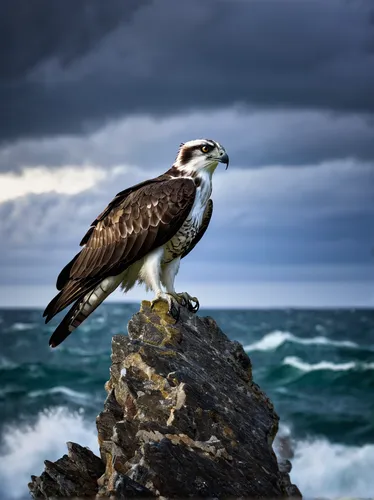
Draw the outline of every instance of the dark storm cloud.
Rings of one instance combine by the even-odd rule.
[[[26,166],[30,167],[44,165],[53,168],[66,165],[80,165],[87,163],[109,167],[115,165],[125,164],[142,166],[145,178],[149,169],[154,169],[160,172],[168,168],[174,159],[179,143],[190,138],[209,136],[221,141],[229,151],[232,165],[244,168],[252,168],[271,165],[299,166],[317,164],[324,161],[349,158],[370,161],[374,156],[374,125],[365,117],[350,114],[340,115],[315,111],[261,111],[244,114],[234,109],[224,109],[216,112],[175,115],[164,120],[139,117],[126,119],[109,125],[92,134],[74,136],[65,136],[21,141],[0,149],[0,174],[4,171],[20,171]]]
[[[11,81],[23,77],[38,64],[52,57],[57,57],[65,67],[71,62],[96,46],[104,36],[116,28],[119,24],[128,22],[131,18],[134,11],[147,3],[147,0],[113,0],[106,2],[99,0],[78,0],[74,2],[62,2],[54,0],[34,0],[30,2],[22,0],[2,0],[0,23],[0,78],[5,81]]]
[[[238,103],[249,106],[330,109],[339,112],[370,112],[374,110],[374,29],[367,3],[331,0],[330,2],[240,1],[173,2],[162,0],[128,9],[129,2],[74,2],[74,9],[69,2],[46,1],[27,4],[23,2],[8,2],[8,8],[4,9],[1,51],[3,63],[0,91],[2,105],[1,140],[12,140],[19,137],[82,132],[113,118],[135,113],[163,115],[189,110],[215,109]]]

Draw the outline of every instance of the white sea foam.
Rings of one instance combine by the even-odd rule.
[[[43,463],[45,459],[55,461],[67,452],[66,441],[73,441],[90,448],[94,453],[98,454],[97,436],[94,421],[87,422],[82,413],[72,413],[61,407],[39,413],[35,426],[20,426],[16,423],[4,430],[2,437],[2,444],[0,454],[0,499],[21,499],[29,497],[27,487],[31,474],[40,475],[43,469]]]
[[[12,330],[21,331],[28,330],[34,328],[36,325],[33,323],[29,323],[15,322],[11,327]]]
[[[57,386],[52,388],[44,390],[39,390],[28,392],[28,396],[32,398],[43,397],[47,395],[54,394],[58,394],[66,396],[70,399],[79,402],[90,400],[91,398],[89,395],[76,391],[64,386]]]
[[[292,460],[291,480],[298,486],[304,497],[315,498],[319,497],[336,498],[341,497],[372,498],[374,490],[374,445],[370,444],[360,447],[333,444],[323,439],[297,442],[295,456]]]
[[[291,460],[292,466],[291,475],[291,481],[298,486],[304,498],[312,499],[317,498],[327,498],[331,499],[342,498],[372,498],[374,489],[374,477],[372,473],[374,466],[374,444],[367,444],[361,447],[330,443],[327,439],[319,438],[313,438],[297,441],[292,440],[292,427],[282,422],[274,443],[274,448],[278,456],[282,455],[281,450],[284,442],[282,438],[286,438],[286,452],[293,450],[294,456]]]
[[[310,338],[301,338],[296,336],[289,332],[285,331],[276,330],[267,334],[260,340],[251,344],[244,346],[245,352],[275,350],[286,342],[290,342],[305,345],[321,345],[341,347],[352,348],[359,348],[358,344],[354,342],[346,340],[333,340],[323,336],[318,336]]]
[[[86,421],[83,414],[69,412],[62,407],[40,413],[35,425],[20,427],[16,424],[6,429],[2,437],[3,444],[0,455],[0,499],[5,500],[29,499],[27,487],[31,474],[39,475],[43,469],[44,459],[56,460],[66,453],[66,441],[74,441],[84,446],[88,446],[94,453],[98,454],[97,436],[94,423]],[[372,497],[374,489],[374,445],[366,445],[362,447],[347,446],[339,444],[332,444],[322,438],[296,442],[294,457],[292,463],[291,479],[298,486],[305,497],[313,498],[320,497],[336,498],[358,497],[365,498]],[[290,429],[283,425],[283,435],[290,434]]]
[[[360,370],[374,370],[374,363],[362,363],[351,361],[344,363],[335,363],[328,361],[323,360],[319,362],[314,364],[308,363],[295,356],[288,356],[283,360],[283,364],[286,365],[291,366],[301,371],[306,372],[326,370],[335,371]]]

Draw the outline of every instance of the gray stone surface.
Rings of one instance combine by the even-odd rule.
[[[104,471],[105,467],[100,458],[96,456],[87,448],[82,447],[76,443],[67,442],[68,453],[54,463],[47,460],[45,462],[45,470],[40,477],[32,476],[32,480],[29,484],[29,489],[34,499],[41,499],[59,497],[59,498],[86,497],[95,497],[97,490],[97,480]]]
[[[112,363],[106,389],[108,393],[103,410],[97,418],[97,425],[101,459],[89,457],[86,465],[84,455],[80,452],[75,459],[64,457],[54,464],[46,461],[46,469],[40,478],[33,478],[30,488],[35,498],[90,495],[97,490],[97,497],[127,498],[132,496],[153,497],[262,498],[301,497],[299,490],[289,482],[290,463],[285,461],[279,468],[272,444],[278,429],[278,417],[271,402],[252,379],[251,362],[240,344],[229,340],[222,332],[212,318],[201,318],[183,309],[178,323],[166,314],[167,305],[160,301],[152,311],[148,302],[143,302],[141,309],[128,323],[128,336],[116,335],[112,341]],[[83,484],[87,484],[87,491],[82,492]]]

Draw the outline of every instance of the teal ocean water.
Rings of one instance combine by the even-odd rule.
[[[270,396],[281,419],[281,433],[290,435],[294,445],[292,478],[306,497],[374,497],[374,310],[202,310],[199,314],[213,316],[227,336],[241,342],[252,360],[254,379]],[[55,350],[49,350],[48,340],[57,320],[51,325],[44,325],[40,310],[0,310],[0,500],[28,498],[27,483],[31,474],[40,474],[44,459],[55,460],[66,451],[65,442],[69,440],[88,446],[96,453],[95,417],[101,409],[105,397],[104,384],[109,376],[111,335],[125,331],[128,318],[139,309],[138,305],[104,304],[65,342]]]

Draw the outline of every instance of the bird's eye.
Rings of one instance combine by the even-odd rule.
[[[207,153],[209,151],[209,147],[206,145],[205,145],[201,147],[201,151],[204,153]]]

